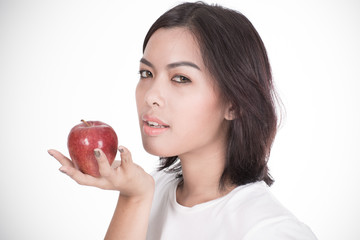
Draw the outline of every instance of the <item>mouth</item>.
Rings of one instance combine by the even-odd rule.
[[[169,128],[170,126],[159,119],[158,118],[146,115],[142,117],[142,119],[145,126],[147,126],[153,128],[161,129],[162,128]]]
[[[166,128],[170,127],[168,125],[164,125],[157,122],[152,121],[148,121],[144,120],[144,123],[148,126],[154,128]]]

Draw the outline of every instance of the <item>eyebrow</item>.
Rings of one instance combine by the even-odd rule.
[[[179,61],[181,62],[176,62],[168,64],[167,67],[169,69],[178,67],[183,66],[187,66],[192,67],[196,69],[201,71],[200,67],[195,64],[191,62],[185,61]],[[146,59],[141,57],[140,62],[152,68],[154,68],[154,65]]]
[[[152,68],[154,68],[153,64],[144,58],[142,58],[141,57],[140,62]]]

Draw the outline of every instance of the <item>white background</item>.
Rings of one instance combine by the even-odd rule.
[[[150,172],[157,165],[157,158],[146,154],[143,150],[137,120],[134,92],[138,79],[138,64],[142,54],[142,41],[150,25],[166,10],[175,5],[179,1],[99,1],[84,0],[40,1],[1,0],[0,5],[0,226],[0,239],[102,239],[112,216],[118,193],[80,186],[58,171],[60,164],[46,153],[48,148],[55,148],[67,154],[66,142],[69,130],[82,119],[103,121],[111,125],[118,132],[119,142],[130,149],[136,162]],[[301,220],[310,226],[319,239],[359,239],[360,198],[359,147],[360,99],[359,95],[360,67],[360,3],[355,0],[256,1],[252,0],[234,1],[218,0],[219,4],[241,11],[252,21],[265,42],[272,65],[276,85],[286,109],[286,117],[275,141],[270,161],[271,172],[276,181],[272,188],[280,200]]]

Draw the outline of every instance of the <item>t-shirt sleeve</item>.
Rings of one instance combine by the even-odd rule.
[[[273,218],[275,219],[270,219],[262,221],[255,225],[245,236],[244,240],[266,240],[270,239],[285,240],[317,240],[316,236],[313,233],[309,227],[301,222],[294,218]]]

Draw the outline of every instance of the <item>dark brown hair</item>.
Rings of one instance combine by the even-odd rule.
[[[148,31],[143,44],[143,52],[153,33],[160,28],[185,27],[192,32],[198,41],[205,65],[214,78],[224,101],[231,103],[235,119],[231,121],[228,134],[227,144],[226,163],[219,185],[222,188],[227,181],[233,184],[240,185],[263,180],[269,185],[274,182],[268,171],[267,162],[270,152],[271,146],[275,136],[277,127],[277,118],[275,104],[275,94],[269,61],[265,47],[257,31],[248,19],[242,13],[216,5],[210,5],[200,2],[195,3],[183,3],[169,10],[157,19]],[[181,173],[181,164],[176,156],[160,158],[160,170],[165,169]]]

